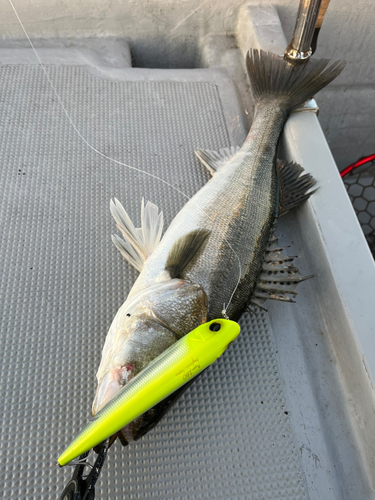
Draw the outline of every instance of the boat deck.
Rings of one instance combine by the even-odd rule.
[[[116,229],[108,208],[112,196],[122,202],[134,221],[140,222],[141,197],[156,203],[164,213],[166,227],[185,203],[185,198],[171,187],[123,165],[127,165],[155,174],[191,197],[210,177],[193,153],[196,148],[216,149],[241,143],[246,134],[241,105],[231,79],[219,69],[164,70],[117,67],[87,56],[72,60],[62,51],[52,48],[43,53],[46,70],[74,125],[69,120],[30,48],[3,48],[0,69],[2,86],[0,124],[2,136],[0,154],[2,276],[0,286],[3,314],[0,356],[2,397],[0,402],[3,499],[57,499],[73,470],[55,468],[56,458],[88,420],[96,385],[95,376],[106,334],[114,316],[138,275],[120,256],[110,241]],[[337,361],[317,297],[320,277],[300,285],[296,304],[270,304],[270,313],[243,314],[240,337],[216,363],[200,377],[154,430],[125,449],[117,442],[110,451],[97,486],[97,499],[248,499],[371,498],[371,489],[341,377],[342,360]],[[304,252],[303,242],[309,229],[311,207],[305,206],[281,220],[284,243],[291,242],[290,254],[298,253],[300,272],[323,274],[328,264],[318,267],[310,258],[313,249]],[[111,161],[94,151],[88,144],[122,164]]]

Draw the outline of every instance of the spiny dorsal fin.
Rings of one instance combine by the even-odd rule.
[[[159,211],[157,206],[148,201],[145,206],[144,199],[142,199],[141,214],[141,228],[135,228],[129,216],[119,201],[115,199],[110,202],[111,213],[115,220],[119,229],[125,238],[125,240],[116,235],[112,236],[112,240],[116,247],[124,258],[139,271],[141,271],[145,261],[154,250],[160,241],[163,228],[163,213]]]
[[[263,305],[263,303],[266,301],[263,299],[257,299],[253,296],[247,309],[249,312],[254,313],[254,312],[250,307],[250,305],[253,305],[266,312],[268,312],[268,311]]]
[[[299,164],[293,162],[287,163],[278,160],[277,165],[277,169],[279,181],[280,196],[279,211],[279,215],[283,215],[290,210],[309,198],[316,190],[308,192],[317,182],[308,172],[303,174],[304,170]]]
[[[262,270],[252,297],[250,303],[261,308],[261,306],[266,299],[277,300],[287,302],[295,302],[289,295],[295,297],[298,293],[295,289],[299,283],[315,276],[314,275],[306,276],[302,276],[294,264],[294,257],[290,257],[283,253],[284,248],[280,247],[278,241],[279,238],[274,236],[275,227],[271,233],[269,244],[266,251]]]
[[[200,230],[195,230],[180,238],[173,245],[169,253],[166,264],[165,269],[170,272],[172,279],[180,276],[182,272],[198,252],[211,232],[208,230],[202,229]]]
[[[230,147],[221,149],[218,151],[207,150],[203,150],[199,149],[195,151],[195,154],[205,167],[209,170],[213,176],[217,170],[231,159],[240,150],[240,146],[232,146]]]

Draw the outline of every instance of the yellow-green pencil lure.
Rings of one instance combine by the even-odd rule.
[[[239,334],[240,328],[238,324],[230,320],[218,319],[201,325],[197,328],[179,340],[150,363],[133,379],[110,401],[92,419],[58,459],[58,464],[62,467],[114,434],[188,382],[216,360]]]

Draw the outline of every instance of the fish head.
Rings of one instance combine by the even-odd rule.
[[[202,286],[179,279],[174,279],[164,282],[157,283],[130,296],[117,313],[109,330],[103,351],[101,363],[97,375],[98,385],[92,409],[93,416],[108,403],[121,389],[125,385],[154,359],[179,339],[207,320],[208,300]]]

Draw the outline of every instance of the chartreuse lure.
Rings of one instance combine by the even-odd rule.
[[[215,361],[238,335],[240,331],[239,325],[233,321],[222,319],[217,319],[201,325],[179,340],[150,363],[135,377],[123,387],[119,393],[101,410],[96,414],[58,459],[58,465],[63,466],[108,438],[114,434],[181,387]]]

